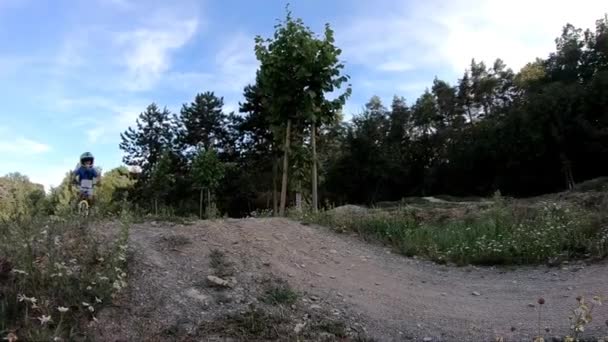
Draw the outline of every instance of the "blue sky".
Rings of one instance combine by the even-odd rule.
[[[0,175],[15,171],[27,174],[32,180],[48,187],[59,183],[65,172],[74,166],[80,153],[91,150],[96,156],[96,163],[106,170],[121,164],[120,133],[133,124],[138,114],[152,101],[177,112],[182,103],[189,102],[196,93],[211,90],[224,97],[227,111],[237,110],[243,87],[252,81],[257,65],[253,51],[254,35],[270,36],[277,18],[283,18],[286,0],[249,1],[225,0],[76,0],[70,1],[0,0],[0,132]],[[451,82],[456,81],[473,57],[490,62],[499,57],[516,70],[528,61],[545,56],[553,49],[553,40],[567,21],[587,29],[608,10],[608,5],[598,0],[511,0],[394,0],[290,0],[294,15],[302,18],[315,32],[321,32],[326,21],[332,25],[353,85],[353,95],[345,109],[347,115],[359,112],[363,104],[373,95],[378,95],[388,104],[394,94],[404,96],[410,104],[437,76]]]

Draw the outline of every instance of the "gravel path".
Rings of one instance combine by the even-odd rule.
[[[205,276],[208,252],[217,247],[237,262],[239,285],[254,284],[253,279],[261,273],[270,273],[287,280],[294,287],[318,298],[321,305],[340,310],[348,321],[366,327],[368,334],[380,341],[493,341],[500,335],[507,341],[529,341],[538,331],[538,297],[544,297],[542,326],[545,339],[569,333],[569,316],[578,296],[608,295],[608,264],[570,264],[560,268],[530,267],[508,269],[443,266],[394,254],[388,248],[366,243],[351,235],[337,234],[323,227],[307,226],[285,219],[243,219],[245,220],[202,221],[188,226],[153,223],[136,225],[131,231],[130,242],[133,255],[130,278],[133,295],[128,314],[117,312],[110,314],[119,317],[113,334],[130,335],[124,331],[138,330],[133,325],[139,311],[147,320],[136,319],[144,328],[185,318],[188,323],[213,312],[213,304],[206,303],[207,295],[191,285]],[[586,330],[587,336],[608,336],[608,311],[605,305],[594,310],[594,320]],[[172,235],[186,237],[188,243],[182,246],[159,248],[163,240]],[[240,295],[246,302],[248,289],[243,288]]]

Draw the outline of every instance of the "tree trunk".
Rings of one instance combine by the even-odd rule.
[[[569,191],[573,190],[575,185],[573,175],[570,159],[564,154],[566,153],[562,153],[561,152],[560,157],[562,164],[563,171],[565,179],[566,187]]]
[[[155,216],[158,216],[158,200],[155,196],[154,200],[154,204]]]
[[[202,221],[203,218],[203,200],[204,194],[202,186],[200,189],[200,195],[199,212],[199,216]]]
[[[211,205],[212,204],[211,199],[211,193],[209,188],[207,188],[207,219],[208,219],[212,218],[210,217]]]
[[[298,183],[296,195],[296,209],[300,214],[302,211],[302,198],[301,185],[301,181],[298,181]]]
[[[316,124],[313,119],[312,126],[311,134],[312,154],[312,207],[313,213],[318,213],[318,185],[317,162],[316,139]]]
[[[276,158],[278,159],[273,160],[273,172],[272,185],[273,189],[272,190],[273,212],[273,216],[277,216],[278,212],[278,199],[277,186],[278,170],[280,159]]]
[[[289,160],[290,138],[291,121],[292,120],[288,119],[287,124],[285,137],[284,150],[282,183],[281,188],[281,196],[279,214],[281,217],[285,215],[285,210],[287,198],[288,173],[289,165]]]

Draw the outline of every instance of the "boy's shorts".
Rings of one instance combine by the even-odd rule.
[[[82,180],[80,184],[79,191],[81,196],[85,196],[88,198],[92,197],[93,195],[93,184],[91,180]]]

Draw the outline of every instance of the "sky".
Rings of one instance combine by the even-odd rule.
[[[106,170],[121,165],[120,133],[135,123],[138,114],[153,102],[174,112],[200,92],[211,91],[224,98],[226,112],[237,111],[244,86],[253,81],[257,64],[253,49],[255,35],[270,37],[278,18],[284,18],[286,0],[251,1],[247,0],[54,0],[0,0],[0,175],[19,171],[47,188],[58,185],[66,172],[75,166],[82,151],[91,151],[96,157],[96,164]],[[608,2],[597,0],[393,0],[289,0],[291,10],[316,32],[321,33],[326,22],[332,26],[354,91],[344,110],[347,117],[357,114],[372,95],[379,95],[388,106],[394,95],[404,96],[410,104],[438,77],[452,83],[460,77],[473,58],[490,63],[499,58],[516,71],[537,57],[546,57],[554,48],[554,40],[567,22],[585,28],[594,28],[594,22],[608,12]]]

